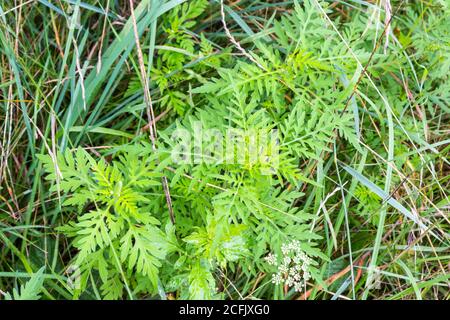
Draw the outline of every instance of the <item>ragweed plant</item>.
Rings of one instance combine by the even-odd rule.
[[[156,179],[161,176],[151,157],[136,146],[128,149],[109,165],[103,158],[97,161],[84,150],[80,148],[73,153],[68,150],[59,156],[57,165],[51,157],[41,157],[48,174],[47,179],[58,181],[51,189],[56,192],[70,195],[61,205],[77,208],[79,215],[76,222],[71,222],[58,229],[73,238],[73,246],[79,250],[72,264],[81,270],[81,288],[85,288],[89,275],[96,270],[102,282],[101,286],[104,297],[108,299],[116,299],[122,296],[125,286],[138,282],[141,290],[153,292],[157,289],[159,268],[166,255],[177,248],[174,230],[169,224],[162,231],[160,220],[150,214],[152,207],[151,201],[146,194],[151,191],[151,187],[159,184]]]

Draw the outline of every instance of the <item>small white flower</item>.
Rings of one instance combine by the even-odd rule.
[[[293,275],[297,274],[297,270],[295,268],[295,266],[289,269],[289,274],[293,276]]]
[[[300,292],[310,278],[311,280],[311,275],[309,271],[310,265],[312,261],[310,257],[301,249],[301,243],[297,240],[290,241],[292,242],[282,244],[281,249],[283,256],[280,264],[278,264],[278,257],[274,254],[270,254],[264,258],[269,264],[278,266],[278,272],[272,275],[272,282],[278,285],[280,284],[284,284],[295,289],[295,291]]]
[[[289,276],[286,280],[286,284],[291,287],[291,285],[292,287],[294,283],[294,279],[293,278]]]
[[[280,265],[278,269],[280,271],[278,272],[284,273],[288,272],[289,268],[288,265],[287,265],[283,263],[283,264]]]
[[[308,281],[311,277],[310,273],[309,272],[305,272],[303,275],[305,281]]]
[[[291,250],[298,251],[296,250],[300,250],[300,242],[297,240],[293,240],[290,244],[290,245]]]
[[[301,292],[302,290],[302,284],[299,282],[297,282],[294,287],[295,291],[297,292]]]
[[[277,255],[270,253],[269,254],[269,255],[264,258],[269,265],[276,265],[277,263]]]
[[[276,284],[277,285],[281,284],[283,281],[283,280],[280,274],[273,274],[272,277],[272,283]]]

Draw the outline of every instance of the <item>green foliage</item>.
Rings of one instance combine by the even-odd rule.
[[[164,43],[156,49],[155,60],[151,68],[151,81],[157,84],[157,88],[159,92],[158,107],[161,109],[169,109],[174,111],[181,116],[192,106],[189,95],[187,92],[194,83],[202,79],[201,74],[213,68],[220,66],[221,62],[226,56],[221,53],[217,53],[212,44],[201,32],[199,36],[193,34],[190,30],[194,29],[198,22],[199,18],[207,8],[208,1],[204,0],[193,0],[176,7],[166,15],[160,27],[168,37],[164,39]],[[131,95],[142,90],[140,81],[138,77],[132,77],[129,82],[126,96]]]
[[[381,1],[320,2],[313,0],[286,2],[225,1],[223,19],[219,1],[195,0],[187,1],[141,0],[135,9],[138,36],[144,57],[143,66],[136,54],[136,42],[130,8],[116,1],[54,5],[42,0],[18,8],[13,0],[0,4],[0,121],[0,293],[8,299],[294,299],[308,289],[309,299],[446,298],[448,252],[448,169],[449,53],[449,6],[442,0],[423,2]],[[156,149],[149,142],[141,68],[146,70],[157,130]],[[50,273],[44,276],[42,268],[25,285],[15,274],[30,274],[44,264]],[[389,14],[395,15],[385,35],[383,28]],[[173,209],[175,223],[171,222],[168,205]],[[341,274],[353,264],[352,273]],[[167,178],[169,191],[161,185]],[[392,12],[381,4],[391,3]]]
[[[42,267],[39,271],[32,275],[30,279],[23,285],[21,285],[19,290],[13,289],[12,295],[8,293],[4,296],[6,300],[39,300],[41,297],[41,291],[42,293],[44,279],[43,274],[45,270],[45,267]]]
[[[159,186],[160,173],[151,157],[148,158],[143,145],[135,148],[127,148],[113,163],[108,163],[103,159],[96,161],[84,149],[78,148],[73,156],[71,151],[67,150],[55,166],[50,156],[40,156],[49,174],[46,179],[61,179],[61,183],[56,183],[52,188],[71,195],[61,204],[65,206],[76,206],[81,214],[76,221],[57,229],[75,238],[72,245],[79,251],[73,263],[80,268],[85,279],[92,270],[98,270],[106,298],[118,298],[123,283],[118,281],[117,275],[130,275],[129,282],[141,275],[148,278],[151,290],[157,290],[158,270],[164,257],[176,248],[176,244],[169,241],[164,233],[159,227],[160,221],[152,215],[148,204],[149,199],[143,195],[154,186]],[[119,285],[115,290],[110,286],[114,284]],[[88,209],[91,205],[96,209]],[[57,177],[59,171],[61,178]]]

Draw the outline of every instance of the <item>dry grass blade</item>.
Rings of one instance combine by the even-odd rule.
[[[136,50],[137,48],[139,66],[141,74],[141,81],[143,82],[144,96],[146,107],[149,126],[150,136],[151,141],[153,150],[156,151],[157,150],[156,141],[157,137],[156,120],[154,114],[153,106],[152,101],[147,74],[145,68],[144,60],[140,44],[138,32],[136,19],[134,13],[134,5],[133,0],[129,0],[132,19],[133,23],[133,27],[136,44]],[[162,181],[170,218],[173,224],[175,224],[175,218],[172,205],[172,201],[168,184],[167,177],[163,175]]]

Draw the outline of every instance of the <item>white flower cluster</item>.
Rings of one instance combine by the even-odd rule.
[[[282,245],[281,249],[283,257],[280,264],[277,255],[271,253],[264,258],[269,265],[277,266],[278,272],[272,275],[272,283],[279,285],[280,284],[284,284],[290,287],[294,287],[295,291],[300,292],[302,289],[302,284],[310,279],[309,267],[312,261],[300,247],[300,242],[294,239],[292,242]]]

